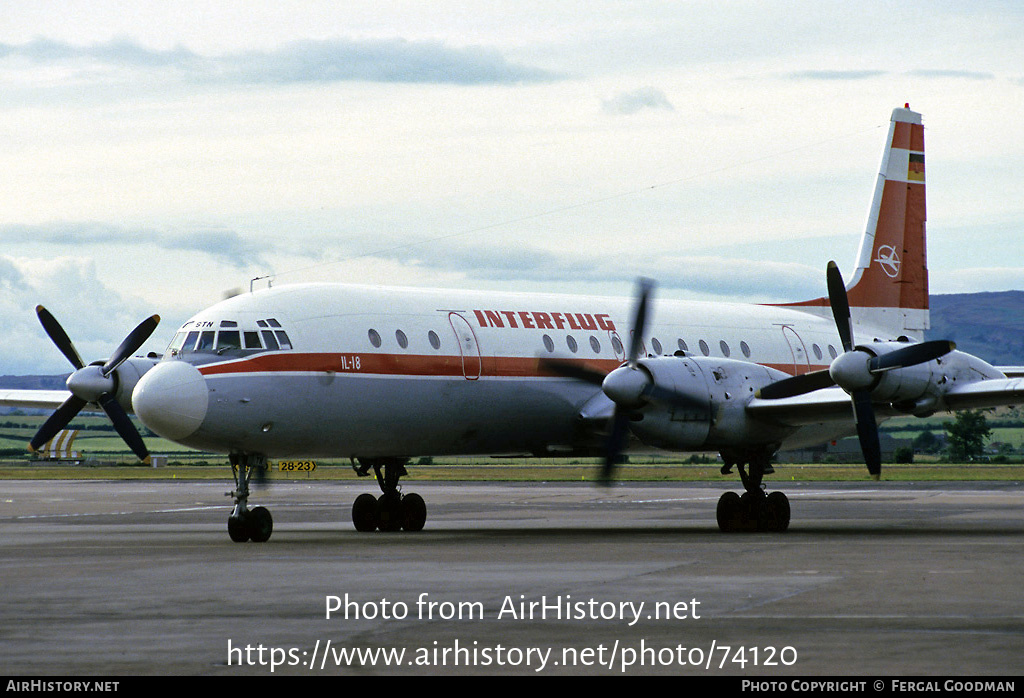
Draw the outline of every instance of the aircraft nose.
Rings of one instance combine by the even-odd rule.
[[[145,426],[164,438],[179,441],[192,435],[202,424],[209,406],[209,392],[202,374],[192,365],[183,361],[174,360],[160,363],[145,373],[136,386],[132,396],[133,410]]]

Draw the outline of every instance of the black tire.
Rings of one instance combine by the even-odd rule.
[[[383,494],[377,499],[378,509],[378,516],[377,527],[384,532],[395,532],[401,530],[402,525],[401,502],[400,496],[396,493],[390,494]]]
[[[732,532],[738,530],[741,518],[742,509],[739,495],[734,492],[730,491],[724,493],[719,499],[716,511],[717,522],[721,531],[726,532]]]
[[[273,529],[273,521],[270,512],[264,507],[260,506],[250,510],[247,517],[247,521],[250,534],[250,541],[257,543],[262,543],[268,541],[271,536]]]
[[[252,537],[246,516],[241,517],[229,516],[227,527],[230,539],[234,542],[239,543],[247,542]]]
[[[425,502],[421,496],[415,493],[411,493],[402,497],[401,504],[401,509],[402,527],[405,531],[414,532],[423,530],[427,514]]]
[[[357,531],[364,532],[371,532],[376,530],[378,525],[378,505],[377,498],[371,494],[365,493],[358,496],[354,502],[352,508],[352,517],[354,525]]]
[[[788,499],[784,493],[780,492],[773,492],[767,495],[765,503],[765,512],[766,530],[774,532],[783,532],[787,530],[790,522],[791,511]]]

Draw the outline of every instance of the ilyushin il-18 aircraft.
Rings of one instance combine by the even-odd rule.
[[[855,269],[846,282],[836,264],[827,265],[823,297],[801,302],[759,305],[655,300],[653,282],[641,279],[635,298],[376,287],[323,283],[274,286],[231,297],[195,315],[177,330],[163,357],[132,357],[158,325],[157,315],[140,323],[108,360],[86,365],[58,321],[40,305],[36,311],[47,334],[75,368],[64,391],[0,391],[0,404],[57,407],[29,444],[40,449],[82,409],[98,405],[141,460],[150,455],[127,414],[130,410],[154,433],[188,447],[227,454],[236,476],[228,530],[232,541],[268,541],[274,524],[265,506],[249,507],[250,485],[271,459],[344,457],[364,476],[373,471],[382,494],[361,493],[351,507],[357,530],[422,530],[428,512],[421,496],[401,491],[400,482],[412,457],[451,455],[604,456],[600,479],[611,480],[624,452],[718,451],[723,474],[738,473],[744,493],[727,492],[718,500],[717,519],[721,530],[786,530],[791,506],[782,491],[765,492],[774,453],[857,434],[869,473],[877,478],[882,467],[877,422],[884,418],[1014,404],[1024,399],[1024,370],[999,369],[943,340],[923,341],[929,325],[928,269],[926,264],[924,134],[921,116],[908,107],[894,109]]]

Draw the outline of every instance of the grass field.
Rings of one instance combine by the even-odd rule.
[[[157,468],[139,465],[103,416],[82,416],[72,426],[81,429],[73,447],[84,455],[78,465],[37,461],[24,448],[46,417],[40,416],[0,415],[0,479],[232,479],[225,455],[192,451],[143,431],[150,452],[167,456],[169,466]],[[554,459],[532,458],[503,459],[434,457],[429,464],[419,465],[414,458],[409,468],[409,481],[593,481],[598,477],[599,459]],[[914,464],[883,464],[883,480],[902,481],[1024,480],[1024,464],[1003,464],[987,463],[957,464],[939,463],[937,458],[919,457]],[[704,481],[736,482],[737,475],[721,476],[716,454],[705,454],[704,463],[690,463],[690,454],[662,457],[634,457],[620,468],[618,478],[627,481]],[[862,464],[777,464],[768,481],[860,481],[870,479]],[[271,478],[285,480],[359,480],[347,460],[321,460],[313,472],[281,473],[273,462]],[[1005,441],[1016,445],[1024,434],[1023,429],[1007,429]],[[943,418],[932,418],[934,430],[941,433]],[[921,431],[898,432],[909,439]],[[909,424],[920,425],[922,420],[912,420]],[[999,428],[994,430],[1002,438]]]

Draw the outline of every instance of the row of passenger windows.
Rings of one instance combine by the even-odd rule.
[[[664,345],[658,338],[650,338],[650,347],[655,355],[663,355],[679,351],[690,354],[690,350],[686,342],[679,337],[676,341],[676,348]],[[580,344],[576,337],[570,334],[565,337],[566,348],[574,355],[580,352]],[[369,341],[374,348],[381,348],[383,340],[377,329],[369,329],[368,334]],[[395,331],[395,339],[400,348],[407,349],[409,345],[409,339],[405,332],[400,329]],[[601,340],[596,335],[589,335],[589,345],[593,354],[600,354],[602,350]],[[542,339],[545,348],[550,354],[556,351],[556,342],[549,334],[543,334]],[[623,355],[625,350],[619,338],[613,334],[611,338],[611,347],[616,355]],[[441,342],[436,332],[432,330],[426,335],[433,350],[440,350]],[[718,347],[721,356],[728,358],[732,355],[732,347],[724,340],[719,340]],[[739,350],[743,357],[749,359],[753,355],[747,341],[740,341]],[[711,348],[706,340],[700,339],[697,345],[701,354],[710,357]],[[812,350],[817,360],[821,360],[824,354],[818,344],[812,344]],[[837,352],[833,345],[828,345],[827,350],[832,359],[836,358]]]
[[[395,339],[400,348],[407,349],[409,345],[409,339],[405,332],[400,329],[395,331]],[[371,344],[375,348],[380,348],[383,343],[381,336],[378,331],[371,328],[368,332],[368,337]],[[435,331],[431,330],[427,333],[427,338],[430,345],[434,350],[439,350],[441,346],[441,340]]]
[[[663,355],[679,351],[689,354],[690,350],[686,342],[680,338],[675,342],[678,349],[666,348],[658,338],[650,338],[650,345],[654,355]],[[570,352],[575,354],[579,352],[579,345],[574,335],[566,335],[566,345]],[[622,343],[618,337],[613,335],[611,339],[611,345],[614,352],[619,356],[625,351]],[[555,340],[545,333],[542,338],[545,348],[550,353],[554,353],[556,346]],[[600,354],[602,347],[600,340],[595,336],[591,335],[588,340],[593,353]],[[719,348],[723,357],[730,357],[731,349],[728,343],[723,340],[719,342]],[[751,358],[751,351],[749,345],[744,341],[740,341],[740,350],[745,358]],[[704,356],[709,356],[711,351],[707,342],[702,339],[698,345],[701,352]]]

